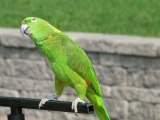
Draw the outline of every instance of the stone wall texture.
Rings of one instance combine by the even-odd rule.
[[[153,38],[135,37],[115,35],[94,34],[86,33],[66,33],[79,43],[85,50],[91,59],[94,65],[95,70],[99,79],[99,82],[101,86],[103,97],[112,120],[160,120],[160,38]],[[53,94],[54,91],[53,86],[54,75],[51,71],[49,67],[47,59],[38,51],[34,44],[30,39],[26,37],[22,37],[18,29],[7,29],[1,28],[0,31],[0,96],[13,96],[17,97],[38,98],[43,98]],[[35,110],[24,110],[25,113],[29,118],[25,120],[30,120],[32,117],[38,120],[57,120],[97,120],[95,114],[86,115],[80,114],[77,117],[72,113],[52,112]],[[67,88],[64,92],[60,100],[65,100],[70,101],[74,100],[76,96],[75,92],[71,89]],[[4,108],[0,107],[0,116],[6,115],[10,112],[8,108]]]

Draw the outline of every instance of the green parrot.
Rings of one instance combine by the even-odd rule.
[[[111,120],[103,102],[102,98],[100,86],[95,72],[92,64],[89,58],[81,47],[69,37],[64,33],[54,27],[46,21],[42,19],[35,17],[26,17],[22,22],[21,28],[20,29],[21,33],[29,36],[34,42],[40,51],[48,58],[50,65],[51,68],[55,75],[55,94],[56,94],[53,98],[45,99],[47,98],[42,99],[39,105],[39,107],[43,106],[47,101],[51,99],[55,99],[61,96],[64,88],[67,86],[69,86],[74,89],[78,97],[72,102],[72,104],[71,108],[77,113],[77,106],[78,102],[80,102],[84,103],[84,99],[86,98],[94,105],[94,109],[100,120]]]

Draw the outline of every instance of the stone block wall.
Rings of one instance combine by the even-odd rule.
[[[135,37],[115,35],[94,34],[84,33],[67,33],[83,47],[91,59],[94,65],[95,70],[99,79],[104,99],[112,120],[160,120],[160,38],[151,38]],[[14,96],[19,97],[38,98],[42,98],[50,95],[54,92],[53,88],[53,84],[54,76],[49,67],[47,59],[39,52],[32,41],[28,38],[22,37],[17,29],[7,29],[1,28],[0,31],[0,96]],[[38,120],[45,120],[43,119],[52,120],[58,119],[61,120],[68,120],[72,119],[77,120],[97,120],[95,114],[87,115],[79,114],[78,117],[71,113],[52,112],[33,110],[24,110],[25,114],[29,117],[27,120],[34,118]],[[71,101],[75,99],[76,95],[72,89],[67,88],[64,92],[60,100],[66,100]],[[9,113],[9,109],[0,107],[0,116],[3,116]]]

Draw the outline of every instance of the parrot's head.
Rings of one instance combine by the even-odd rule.
[[[47,36],[52,35],[58,32],[61,32],[55,28],[46,21],[42,19],[35,17],[29,17],[25,18],[22,22],[22,24],[20,30],[20,31],[22,35],[27,35],[35,42],[39,40],[45,39]]]

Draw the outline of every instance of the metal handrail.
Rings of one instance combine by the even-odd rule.
[[[23,115],[22,110],[24,108],[29,109],[33,109],[46,110],[53,111],[70,112],[74,112],[71,108],[71,106],[72,102],[64,101],[50,101],[46,102],[45,106],[44,106],[39,109],[39,107],[38,107],[41,100],[39,99],[24,98],[14,97],[8,97],[0,96],[0,106],[6,107],[10,107],[11,111],[11,112],[8,116],[8,120],[24,120],[25,118],[24,113]],[[94,112],[93,105],[88,103],[78,103],[77,107],[78,111],[78,113],[80,113],[89,114]]]

